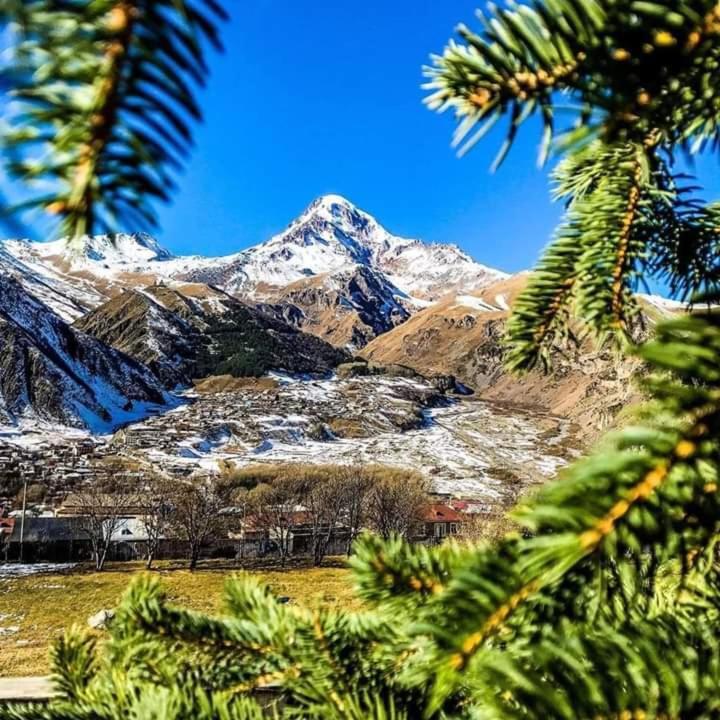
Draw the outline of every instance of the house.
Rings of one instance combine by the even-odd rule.
[[[8,537],[12,534],[16,519],[15,517],[7,517],[5,518],[0,518],[0,542],[2,542],[3,538]]]
[[[482,515],[493,516],[497,514],[497,505],[492,503],[474,498],[456,498],[448,501],[448,505],[455,510],[465,515]]]
[[[253,515],[241,520],[237,531],[228,533],[228,537],[237,543],[239,557],[260,557],[280,552],[280,545],[285,544],[287,555],[306,556],[313,554],[313,540],[315,536],[328,537],[327,555],[340,555],[346,553],[350,539],[350,529],[340,523],[333,526],[325,525],[315,526],[309,513],[301,509],[295,509],[270,518]]]
[[[467,520],[462,513],[447,504],[441,503],[432,503],[425,506],[411,535],[411,540],[418,543],[431,545],[440,543],[446,538],[460,534],[462,525]]]
[[[23,561],[28,562],[48,561],[53,562],[70,562],[90,559],[92,553],[89,539],[76,518],[40,517],[26,517],[24,523],[16,521],[9,537],[7,548],[7,557],[11,560],[19,560],[22,554]]]

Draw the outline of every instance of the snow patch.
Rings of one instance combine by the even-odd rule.
[[[480,298],[470,295],[460,295],[455,298],[454,307],[462,306],[483,312],[497,312],[498,308],[485,302]]]
[[[0,578],[10,578],[23,577],[40,574],[59,573],[72,569],[77,565],[74,563],[59,563],[55,564],[51,563],[19,564],[8,563],[4,564],[0,564]]]

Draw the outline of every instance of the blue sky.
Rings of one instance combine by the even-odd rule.
[[[473,22],[477,0],[361,0],[294,2],[287,0],[245,0],[234,3],[232,23],[225,27],[226,52],[212,61],[213,76],[203,96],[206,120],[197,133],[197,144],[174,204],[163,209],[160,239],[175,253],[225,254],[264,240],[282,228],[319,194],[331,192],[343,195],[371,213],[395,233],[435,241],[457,243],[481,261],[511,271],[530,266],[549,237],[560,210],[550,205],[546,172],[536,169],[537,132],[524,132],[502,169],[492,176],[488,170],[500,139],[495,135],[461,161],[450,147],[453,118],[432,114],[422,105],[421,68],[433,51],[441,51],[459,21]]]
[[[549,239],[561,209],[550,203],[547,171],[536,169],[537,134],[529,124],[500,170],[493,175],[488,170],[501,139],[498,132],[461,160],[450,147],[453,118],[433,114],[422,106],[421,68],[432,52],[440,52],[458,22],[472,23],[479,0],[234,0],[231,23],[225,27],[226,53],[212,59],[213,76],[202,97],[207,121],[198,129],[196,147],[173,205],[162,209],[160,240],[176,253],[227,254],[264,240],[295,218],[316,196],[329,192],[341,194],[373,214],[394,233],[436,241],[457,243],[482,262],[513,272],[531,266]],[[720,196],[717,162],[706,157],[698,164],[710,198]]]

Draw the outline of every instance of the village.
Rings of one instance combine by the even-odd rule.
[[[381,377],[302,381],[278,375],[244,387],[190,391],[176,409],[102,436],[72,431],[0,435],[0,556],[8,562],[90,562],[185,559],[193,565],[210,557],[231,559],[309,557],[316,565],[326,556],[348,554],[357,535],[366,530],[386,536],[396,533],[418,543],[435,544],[448,537],[481,535],[535,476],[534,468],[547,475],[564,463],[563,448],[554,438],[522,415],[506,415],[478,401],[455,399],[416,379]],[[516,446],[500,445],[493,438],[511,426]]]
[[[0,427],[0,505],[9,506],[24,483],[44,488],[44,499],[51,504],[59,502],[68,490],[87,482],[108,480],[106,459],[121,456],[127,469],[141,467],[150,462],[156,470],[173,477],[185,477],[204,464],[211,466],[214,460],[253,452],[273,442],[331,441],[349,433],[354,437],[369,437],[380,433],[399,432],[424,424],[423,409],[449,402],[446,396],[430,385],[401,378],[390,379],[370,378],[302,382],[279,376],[250,387],[232,391],[182,393],[183,402],[173,410],[125,427],[110,435],[95,435],[79,431],[55,429],[9,432]]]
[[[403,498],[398,477],[387,483],[377,468],[379,488],[363,487],[363,496],[333,497],[323,488],[321,502],[311,489],[307,505],[272,486],[260,503],[248,492],[239,504],[222,507],[225,498],[209,487],[192,483],[184,493],[163,495],[139,493],[133,495],[109,494],[93,490],[69,494],[55,510],[39,504],[8,512],[0,520],[0,556],[5,563],[95,563],[96,570],[102,570],[105,562],[146,561],[149,568],[154,560],[188,560],[193,568],[202,559],[226,559],[231,560],[307,558],[318,566],[326,557],[350,554],[353,541],[364,531],[401,535],[411,542],[434,546],[451,537],[469,537],[471,532],[477,532],[478,522],[490,523],[493,519],[484,505],[473,500],[441,498],[425,492],[422,484],[412,477],[407,498]],[[373,474],[349,468],[339,471],[357,488],[350,475],[357,471],[360,480]],[[290,481],[295,493],[302,491],[303,483]]]

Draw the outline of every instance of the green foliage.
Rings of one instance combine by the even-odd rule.
[[[479,35],[462,24],[458,30],[464,44],[451,42],[442,56],[434,56],[434,67],[428,68],[431,109],[453,109],[462,120],[454,140],[467,151],[502,115],[509,114],[509,131],[498,162],[504,157],[521,123],[538,112],[544,127],[541,159],[546,156],[554,133],[557,110],[570,110],[579,124],[562,142],[577,141],[598,135],[607,141],[643,142],[650,134],[658,134],[661,143],[701,146],[718,140],[720,97],[717,88],[717,71],[720,64],[720,15],[715,0],[673,0],[664,3],[635,0],[550,0],[524,5],[509,2],[506,7],[491,6],[487,14],[479,13],[482,31]]]
[[[608,437],[593,454],[568,468],[512,514],[520,530],[491,545],[413,547],[396,538],[361,537],[352,562],[365,608],[362,612],[312,612],[280,603],[248,576],[228,583],[226,616],[214,618],[173,607],[154,581],[138,582],[125,597],[102,653],[81,637],[66,639],[56,649],[56,670],[63,699],[39,711],[0,710],[0,717],[95,718],[144,717],[257,717],[256,691],[274,685],[283,697],[273,712],[287,718],[582,719],[716,718],[720,712],[719,562],[720,490],[720,313],[688,313],[656,326],[653,340],[633,349],[652,371],[643,383],[651,399],[637,410],[633,423]],[[717,141],[720,6],[712,2],[681,0],[661,4],[636,0],[539,0],[532,5],[491,9],[481,36],[461,28],[466,46],[452,44],[431,70],[432,106],[454,108],[462,120],[456,139],[469,147],[502,115],[509,114],[511,124],[502,157],[522,121],[537,111],[544,122],[544,153],[550,148],[560,95],[574,103],[577,126],[557,146],[568,153],[556,172],[557,194],[568,203],[567,217],[516,309],[509,328],[509,363],[520,370],[549,363],[554,346],[574,333],[573,314],[601,335],[618,334],[628,345],[636,318],[633,289],[645,276],[661,275],[681,294],[713,288],[718,278],[717,207],[700,204],[673,168],[673,152]]]
[[[198,358],[196,372],[197,377],[206,377],[210,375],[230,375],[234,377],[260,377],[276,366],[278,358],[282,354],[277,341],[267,329],[259,327],[248,313],[233,311],[232,317],[223,317],[211,320],[207,332],[212,341],[202,351]]]
[[[225,14],[216,0],[30,0],[23,3],[7,3],[1,19],[12,27],[15,43],[11,61],[4,73],[9,76],[13,114],[2,138],[8,174],[22,180],[31,192],[16,210],[39,209],[59,218],[61,233],[73,237],[97,231],[115,232],[123,222],[141,228],[155,226],[154,201],[167,201],[174,187],[172,174],[180,168],[192,141],[190,121],[202,117],[191,86],[203,83],[207,74],[203,48],[207,41],[219,47],[216,24]]]
[[[543,162],[553,146],[569,154],[555,173],[556,195],[568,203],[567,215],[518,304],[509,329],[509,366],[517,370],[549,365],[552,352],[573,336],[567,320],[575,318],[574,330],[588,328],[604,338],[611,335],[625,341],[633,333],[634,291],[642,279],[654,276],[663,279],[675,293],[686,299],[713,286],[719,279],[718,209],[698,202],[684,177],[673,170],[676,151],[693,152],[717,143],[720,118],[720,8],[714,0],[674,0],[668,3],[621,0],[615,1],[537,0],[530,5],[509,4],[480,15],[483,31],[478,34],[461,25],[459,32],[465,44],[451,43],[428,70],[429,106],[440,111],[453,109],[460,122],[454,140],[466,152],[505,114],[510,126],[496,166],[509,150],[522,122],[538,113],[544,129],[540,155]],[[557,132],[556,119],[561,111],[575,122]]]

